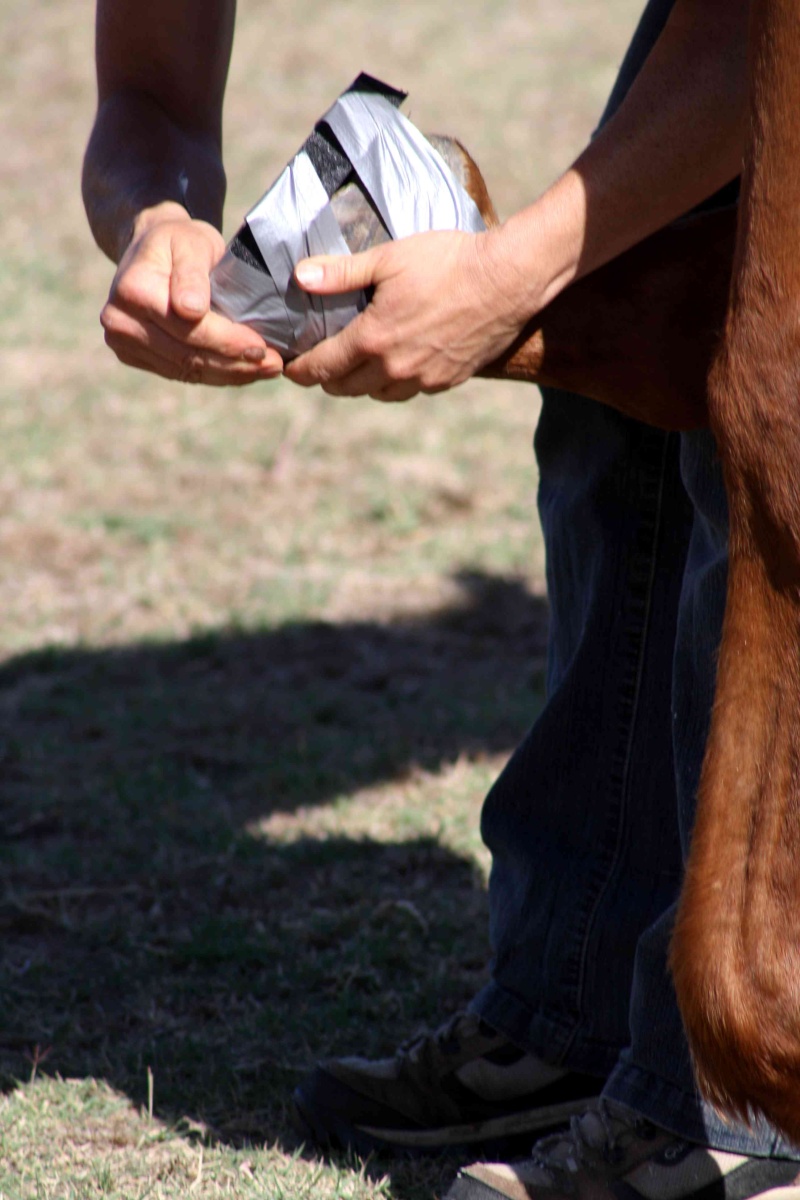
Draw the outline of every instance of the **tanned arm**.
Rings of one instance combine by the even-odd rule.
[[[225,249],[220,231],[225,188],[221,141],[222,105],[233,34],[236,0],[98,0],[96,35],[98,110],[84,162],[83,195],[89,221],[97,243],[119,266],[101,319],[109,345],[123,362],[172,378],[221,384],[244,383],[275,376],[283,364],[254,331],[209,312],[209,273]]]

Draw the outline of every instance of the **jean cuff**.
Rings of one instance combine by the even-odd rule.
[[[552,1065],[558,1065],[605,1080],[617,1062],[620,1048],[585,1038],[574,1022],[566,1022],[556,1014],[536,1012],[517,996],[493,982],[482,989],[469,1005],[470,1010],[487,1022],[492,1028],[503,1034],[516,1045]]]
[[[790,1144],[761,1118],[749,1128],[733,1121],[724,1121],[710,1105],[700,1100],[696,1094],[689,1094],[659,1076],[632,1064],[622,1062],[614,1069],[603,1091],[603,1096],[626,1106],[662,1128],[684,1139],[721,1151],[756,1157],[791,1159],[800,1162],[800,1149]]]

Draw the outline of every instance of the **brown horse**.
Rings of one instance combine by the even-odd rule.
[[[750,33],[751,130],[746,159],[730,296],[724,332],[708,384],[709,415],[724,467],[730,515],[728,596],[719,659],[714,714],[700,783],[698,814],[672,951],[672,969],[702,1091],[723,1110],[744,1117],[761,1111],[796,1142],[800,1142],[800,496],[800,325],[800,8],[790,0],[753,0]]]

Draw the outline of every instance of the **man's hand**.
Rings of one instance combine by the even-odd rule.
[[[241,385],[279,375],[283,366],[280,356],[252,330],[210,311],[210,271],[226,249],[221,234],[210,224],[192,219],[177,203],[165,202],[142,212],[135,222],[132,240],[119,265],[101,319],[107,343],[122,363],[172,379],[222,386]]]
[[[225,251],[220,229],[226,184],[220,149],[222,104],[233,33],[235,0],[97,0],[96,43],[98,110],[83,163],[83,195],[90,226],[100,248],[119,265],[101,319],[109,345],[123,363],[172,379],[220,385],[243,384],[276,376],[282,369],[282,359],[256,332],[210,312],[210,272]]]
[[[505,287],[493,266],[492,234],[475,235],[457,232],[433,232],[389,243],[350,257],[318,257],[301,262],[294,276],[305,290],[316,294],[336,294],[369,287],[376,289],[371,303],[344,331],[297,358],[285,368],[287,377],[304,386],[319,384],[331,395],[367,395],[386,402],[406,401],[420,392],[436,393],[460,384],[508,347],[524,323],[525,313],[514,299],[514,286]]]
[[[376,287],[372,303],[345,331],[297,359],[285,370],[288,377],[304,386],[319,382],[331,394],[368,394],[383,400],[405,400],[420,391],[433,393],[458,384],[506,350],[530,320],[572,282],[591,273],[691,209],[738,174],[746,130],[748,0],[677,0],[660,38],[624,102],[573,165],[538,200],[486,234],[433,233],[382,246],[350,259],[314,259],[298,265],[295,278],[308,292],[337,293],[360,287]],[[317,267],[317,281],[306,272]]]

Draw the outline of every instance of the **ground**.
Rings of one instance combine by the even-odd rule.
[[[483,384],[393,409],[265,384],[245,393],[181,388],[122,370],[103,346],[97,316],[112,273],[85,230],[77,179],[93,107],[91,6],[72,0],[0,0],[0,171],[4,185],[0,224],[0,775],[0,1199],[49,1200],[245,1197],[428,1200],[446,1187],[455,1166],[322,1158],[301,1145],[288,1120],[287,1098],[300,1075],[322,1052],[379,1052],[454,1011],[486,979],[486,857],[477,832],[480,798],[542,702],[546,605],[530,443],[539,401],[534,388]],[[423,129],[457,134],[477,156],[503,214],[532,198],[581,146],[596,118],[635,19],[634,0],[460,0],[373,6],[300,0],[290,6],[242,1],[226,119],[229,234],[335,96],[362,68],[410,91],[409,113]]]

